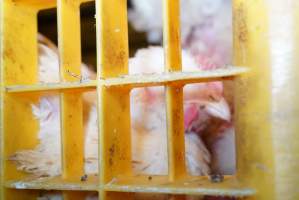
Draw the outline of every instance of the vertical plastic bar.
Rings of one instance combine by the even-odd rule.
[[[62,131],[62,174],[65,179],[79,179],[84,173],[84,144],[82,103],[81,94],[73,91],[71,92],[65,92],[61,94],[61,109]],[[81,57],[81,47],[80,24],[80,14],[79,1],[75,0],[72,1],[58,0],[57,5],[59,38],[58,39],[59,43],[60,63],[60,73],[63,81],[79,81],[76,77],[72,77],[71,74],[75,74],[80,75]],[[81,196],[71,192],[64,192],[64,199],[85,199]]]
[[[4,161],[5,160],[1,159],[4,155],[4,143],[2,142],[4,139],[4,135],[3,122],[4,116],[3,109],[4,103],[3,101],[5,88],[4,87],[3,65],[4,60],[3,55],[3,35],[5,34],[0,35],[0,157],[1,155],[0,162],[0,199],[4,199],[4,186],[3,188],[4,182]],[[4,1],[1,1],[0,4],[0,33],[3,33],[4,19]]]
[[[275,183],[273,140],[271,129],[273,125],[271,119],[271,68],[269,51],[269,38],[268,9],[266,1],[260,0],[255,2],[243,0],[234,0],[233,6],[234,22],[234,65],[247,66],[251,68],[250,72],[235,80],[235,115],[236,131],[237,153],[237,177],[246,184],[258,190],[258,199],[275,199]],[[255,13],[259,13],[258,17]]]
[[[0,68],[1,92],[0,96],[1,106],[0,137],[1,147],[1,193],[0,199],[22,199],[27,200],[32,199],[37,196],[37,192],[27,191],[18,191],[11,189],[7,189],[3,187],[4,182],[12,179],[23,178],[26,174],[17,171],[15,165],[8,160],[8,157],[17,151],[23,149],[27,149],[34,148],[37,143],[37,132],[38,128],[37,123],[32,115],[31,104],[37,101],[37,96],[30,94],[25,96],[21,95],[6,94],[4,87],[8,85],[17,84],[31,84],[36,83],[37,79],[37,23],[36,10],[29,8],[19,3],[9,0],[5,0],[0,2],[1,38],[0,44],[1,46],[1,63]]]
[[[299,2],[295,0],[285,2],[277,0],[271,1],[261,0],[257,1],[239,0],[234,0],[234,64],[247,66],[251,67],[251,72],[237,79],[235,86],[237,146],[237,152],[238,178],[258,191],[256,199],[281,199],[294,200],[299,198],[298,188],[299,178],[297,171],[299,167],[298,157],[299,147],[299,111],[299,87],[298,83],[299,77],[298,59],[299,29],[298,16]]]
[[[172,85],[174,86],[166,86],[167,117],[168,145],[169,169],[169,179],[172,181],[183,177],[186,175],[185,162],[184,128],[183,120],[183,91],[182,86]],[[165,71],[171,72],[174,71],[180,71],[182,67],[181,65],[180,24],[180,0],[163,0],[163,4],[164,28],[164,40],[165,62]]]
[[[98,100],[99,126],[99,156],[100,186],[106,184],[114,178],[120,175],[124,176],[131,175],[131,149],[130,126],[130,105],[129,88],[114,89],[108,88],[98,85],[97,91],[99,96]],[[98,53],[97,57],[98,61],[98,77],[105,78],[128,74],[128,39],[127,4],[127,0],[97,0],[96,5],[97,45]],[[100,199],[104,200],[131,199],[131,194],[125,193],[108,192],[99,190]]]

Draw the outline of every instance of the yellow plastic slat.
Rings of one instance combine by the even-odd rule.
[[[193,83],[213,81],[218,80],[223,80],[228,78],[232,78],[236,76],[244,73],[248,71],[248,69],[244,67],[225,67],[225,68],[207,71],[193,72],[175,72],[160,74],[136,75],[126,75],[116,78],[100,79],[98,84],[108,87],[128,87],[132,88],[141,87],[162,86],[162,85],[175,83],[176,84],[189,84]],[[45,84],[23,85],[14,85],[6,87],[6,91],[10,93],[38,92],[55,91],[86,91],[91,90],[96,88],[97,81],[91,80],[92,81],[76,82],[54,83]]]
[[[40,10],[49,9],[57,7],[57,0],[17,0],[17,2],[31,8],[36,10]],[[96,0],[71,0],[78,3],[84,3],[94,1]]]
[[[292,0],[287,2],[279,1],[258,1],[234,0],[234,7],[234,64],[247,66],[251,68],[251,72],[236,79],[235,97],[236,105],[236,120],[238,168],[238,178],[245,183],[257,190],[256,199],[266,200],[271,199],[283,199],[294,200],[299,199],[298,187],[299,181],[299,176],[297,172],[299,167],[299,136],[298,132],[299,128],[299,106],[298,101],[299,87],[298,83],[299,77],[298,59],[299,29],[298,1]]]
[[[130,125],[130,106],[129,89],[106,88],[98,83],[97,91],[99,96],[98,100],[99,126],[99,157],[100,163],[99,167],[100,177],[100,185],[104,185],[116,176],[122,174],[127,175],[131,174],[131,148]],[[128,73],[128,33],[127,10],[127,1],[123,0],[98,0],[96,3],[96,16],[97,38],[97,46],[98,52],[97,56],[98,64],[98,77],[105,78],[117,77]],[[99,194],[101,200],[131,199],[131,194],[116,193],[106,192],[100,189]]]
[[[43,1],[39,0],[17,0],[18,3],[23,5],[27,7],[35,10],[48,9],[56,7],[56,0],[41,0]]]
[[[27,189],[61,190],[78,191],[96,191],[100,187],[106,191],[125,192],[152,193],[175,194],[204,195],[230,196],[237,197],[245,197],[254,195],[256,191],[245,186],[233,177],[225,177],[223,182],[217,183],[212,183],[208,177],[190,177],[174,182],[170,182],[167,176],[147,176],[117,177],[106,184],[102,186],[98,185],[98,176],[88,176],[87,181],[82,182],[79,178],[72,181],[59,178],[61,177],[37,179],[27,179],[15,181],[9,181],[5,183],[5,186],[10,188]]]
[[[147,87],[167,85],[175,84],[176,85],[181,85],[194,83],[214,81],[217,80],[222,80],[228,78],[232,78],[235,76],[239,75],[248,71],[247,68],[241,67],[224,67],[226,68],[207,71],[189,72],[171,72],[160,74],[135,75],[127,75],[120,77],[116,78],[100,79],[100,84],[109,87],[128,87],[132,88],[141,87]]]
[[[106,185],[105,186],[105,190],[116,191],[134,192],[151,193],[178,194],[199,195],[207,195],[226,196],[241,197],[254,195],[255,191],[251,189],[246,187],[239,182],[233,177],[225,177],[223,182],[219,183],[212,183],[208,177],[190,177],[183,179],[175,181],[169,181],[169,178],[165,176],[152,176],[149,180],[149,176],[139,177],[124,177],[116,178]]]
[[[67,92],[61,94],[62,120],[63,166],[64,166],[63,175],[65,178],[74,176],[81,173],[83,176],[83,141],[84,139],[83,134],[82,103],[80,94]],[[77,78],[71,76],[67,71],[70,71],[75,74],[80,74],[81,59],[80,28],[80,13],[78,1],[68,1],[60,0],[58,3],[58,18],[59,40],[60,64],[60,70],[63,81],[77,81]]]
[[[24,189],[32,189],[55,190],[59,190],[80,191],[97,191],[99,187],[98,180],[98,176],[90,175],[89,175],[86,181],[81,181],[81,177],[79,176],[75,178],[74,177],[70,179],[67,180],[61,177],[45,178],[41,178],[37,179],[33,177],[34,178],[29,178],[14,180],[6,181],[4,185],[9,188]]]
[[[1,136],[0,140],[1,144],[1,190],[0,199],[21,199],[28,200],[37,196],[37,192],[20,192],[13,190],[2,188],[3,181],[13,178],[20,178],[24,177],[24,173],[17,171],[15,165],[8,161],[8,157],[17,151],[23,149],[27,149],[34,148],[38,141],[36,137],[38,125],[32,115],[31,104],[37,101],[37,96],[33,95],[19,96],[17,97],[11,94],[5,93],[5,86],[12,84],[32,84],[36,83],[37,67],[37,26],[36,11],[18,3],[10,0],[4,0],[0,2],[1,38],[0,44],[1,46],[1,73],[1,90],[0,102],[1,100],[0,132]]]
[[[184,131],[183,116],[183,90],[182,86],[166,86],[166,98],[167,120],[168,154],[168,171],[169,179],[172,181],[182,178],[186,176],[185,155]],[[164,38],[165,64],[165,71],[170,72],[181,71],[182,67],[181,55],[180,24],[180,0],[163,0],[163,12],[164,30],[163,34]],[[174,199],[182,199],[182,197],[178,197]]]
[[[3,48],[3,39],[4,38],[0,37],[0,110],[3,110],[3,102],[2,100],[4,96],[4,92],[3,71]],[[3,142],[4,136],[3,132],[4,130],[2,125],[3,121],[3,111],[0,111],[0,156],[3,156],[4,154],[4,149]],[[4,194],[3,196],[4,190],[3,186],[4,178],[4,172],[3,168],[4,164],[2,159],[0,159],[0,198],[4,199]],[[4,16],[3,10],[4,6],[3,7],[3,2],[0,2],[0,32],[3,33],[3,28],[4,24],[3,20]]]
[[[83,112],[82,97],[81,93],[76,93],[72,91],[68,92],[61,93],[61,113],[62,125],[61,123],[62,131],[62,176],[67,179],[75,177],[79,174],[84,175],[84,141],[83,118]],[[68,72],[79,75],[81,74],[81,51],[80,18],[80,2],[76,0],[71,1],[59,0],[57,2],[58,24],[58,36],[60,59],[60,69],[61,79],[64,81],[77,81],[77,77],[72,77]],[[63,195],[66,200],[84,199],[84,196],[69,192],[64,192]]]
[[[9,86],[5,87],[7,93],[22,93],[39,92],[58,91],[86,91],[91,90],[96,88],[96,81],[90,81],[86,82],[76,82],[56,83],[43,84],[25,85],[17,85]]]
[[[241,0],[235,0],[234,3],[234,39],[235,43],[234,58],[234,64],[242,64],[250,67],[251,72],[236,79],[235,86],[235,101],[236,111],[235,116],[237,148],[237,167],[238,165],[237,175],[240,180],[257,189],[257,199],[275,199],[275,186],[274,157],[272,131],[271,110],[272,99],[271,98],[271,66],[269,54],[269,12],[267,4],[265,1],[250,2]],[[260,13],[258,19],[255,13]],[[286,134],[284,130],[279,134]]]

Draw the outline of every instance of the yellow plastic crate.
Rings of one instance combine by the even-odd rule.
[[[76,200],[83,199],[83,191],[97,191],[101,200],[109,200],[132,199],[132,193],[137,192],[175,194],[174,199],[183,199],[183,194],[229,196],[268,200],[277,199],[287,199],[298,200],[299,170],[299,133],[298,113],[299,87],[297,81],[299,77],[298,40],[299,15],[295,12],[299,7],[295,0],[291,0],[288,4],[282,1],[274,0],[270,3],[265,0],[234,0],[233,6],[234,14],[234,65],[250,66],[250,72],[242,75],[246,68],[236,67],[202,73],[181,73],[181,58],[179,12],[179,0],[164,0],[164,45],[166,61],[164,75],[128,76],[128,53],[127,4],[126,0],[96,0],[97,53],[98,67],[98,79],[82,84],[65,72],[69,70],[80,75],[81,54],[80,49],[80,5],[84,0],[7,0],[2,0],[0,6],[1,32],[1,89],[1,200],[35,199],[38,195],[38,190],[62,190],[65,199]],[[226,177],[221,183],[213,183],[206,177],[191,177],[187,175],[184,164],[183,109],[182,87],[187,83],[231,79],[235,76],[235,105],[236,113],[235,120],[237,136],[237,172],[236,176]],[[169,175],[150,178],[146,176],[133,176],[131,172],[130,109],[129,93],[132,88],[161,85],[166,87],[168,137]],[[30,104],[37,101],[39,96],[49,91],[57,91],[61,92],[63,176],[41,181],[28,179],[24,173],[17,171],[14,165],[6,159],[17,150],[34,148],[38,141],[36,135],[38,126],[32,115]],[[37,13],[41,10],[58,6],[58,33],[62,83],[42,85],[37,83]],[[99,176],[89,177],[86,182],[81,182],[80,177],[83,173],[83,133],[81,92],[96,88],[98,96],[99,132],[99,158],[101,162],[99,169]],[[286,39],[271,35],[273,31],[274,16],[282,15],[293,22],[293,30],[286,30],[291,36],[286,42],[294,45],[294,51],[286,52],[293,56],[287,63],[279,62],[272,53],[275,47],[274,43]],[[287,117],[278,117],[278,111],[287,110]],[[289,84],[282,85],[277,81],[282,79]],[[279,73],[282,69],[290,74]],[[285,28],[284,24],[277,24]]]

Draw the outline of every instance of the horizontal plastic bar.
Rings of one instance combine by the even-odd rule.
[[[204,82],[221,80],[239,75],[248,71],[248,68],[242,67],[228,67],[220,69],[206,71],[190,72],[175,72],[159,74],[130,75],[127,75],[115,78],[103,79],[99,79],[99,84],[108,87],[132,87],[130,88],[140,87],[159,86],[171,84],[188,84],[200,82]],[[11,93],[30,92],[37,92],[59,90],[65,90],[82,89],[86,90],[95,89],[97,84],[97,80],[92,80],[90,81],[80,82],[76,82],[66,83],[68,82],[60,83],[37,84],[31,85],[23,85],[7,86],[6,91]]]
[[[105,191],[124,192],[153,193],[176,194],[201,195],[221,196],[240,197],[252,196],[256,194],[255,190],[244,186],[233,177],[229,176],[225,177],[223,181],[218,183],[214,183],[207,177],[190,177],[185,180],[170,182],[167,176],[139,176],[115,178],[107,184],[102,187],[98,185],[98,176],[88,176],[87,181],[81,181],[79,177],[78,180],[68,181],[62,179],[58,177],[29,180],[9,181],[5,182],[5,187],[16,189],[27,189],[50,190],[66,190],[89,191],[96,191],[103,188]]]
[[[208,177],[190,177],[187,179],[173,182],[169,182],[169,178],[165,176],[158,177],[154,176],[138,177],[126,178],[121,178],[113,180],[108,184],[106,184],[104,188],[106,191],[127,192],[155,193],[176,194],[200,195],[223,196],[240,197],[251,196],[255,194],[255,190],[243,186],[233,177],[225,177],[223,181],[218,183],[212,183]]]
[[[57,0],[41,0],[43,1],[39,0],[19,0],[16,2],[26,5],[28,5],[34,8],[40,9],[44,10],[42,9],[48,9],[57,7]],[[96,0],[77,0],[77,3],[75,0],[74,2],[79,4],[84,3],[95,1]]]
[[[85,180],[80,180],[84,177],[79,177],[76,179],[68,180],[61,178],[63,177],[43,178],[28,178],[21,180],[17,180],[5,181],[4,186],[8,188],[19,189],[28,189],[49,190],[64,190],[85,191],[97,191],[98,189],[98,177],[94,175],[90,176],[88,176],[83,179]]]
[[[54,83],[41,84],[27,85],[22,85],[8,86],[6,87],[6,91],[11,93],[36,92],[50,91],[63,90],[83,89],[85,90],[94,89],[95,89],[97,84],[95,80],[91,80],[93,81],[79,82],[74,82]]]
[[[155,86],[173,84],[187,84],[200,82],[204,82],[222,80],[226,78],[229,78],[234,76],[239,75],[248,71],[248,69],[244,67],[227,67],[219,69],[206,71],[188,72],[173,72],[160,74],[156,74],[132,75],[128,75],[116,78],[100,79],[100,84],[107,87],[124,86],[129,86],[133,88],[138,87],[142,87]]]

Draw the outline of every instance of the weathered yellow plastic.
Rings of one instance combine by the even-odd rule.
[[[237,178],[248,186],[256,188],[258,192],[255,199],[275,199],[292,200],[299,199],[298,187],[299,181],[299,176],[297,172],[299,168],[299,106],[298,102],[299,94],[299,59],[298,54],[299,46],[299,2],[295,0],[285,2],[278,0],[266,1],[234,0],[234,65],[250,66],[250,72],[237,78],[235,84],[236,115],[237,149],[238,167]]]
[[[168,152],[168,174],[170,181],[175,181],[180,179],[186,177],[185,156],[184,134],[183,113],[183,85],[172,84],[165,87],[166,97],[167,124]],[[181,44],[180,33],[180,1],[163,1],[163,6],[164,32],[163,37],[164,41],[165,67],[165,72],[172,72],[181,71],[182,67],[181,54]],[[182,199],[179,196],[178,199]]]
[[[160,75],[128,75],[128,35],[127,4],[126,0],[96,0],[97,55],[98,65],[98,80],[81,83],[67,73],[68,70],[80,75],[81,54],[80,49],[80,4],[87,0],[2,0],[0,4],[1,36],[1,56],[0,60],[1,74],[0,82],[1,106],[1,166],[0,199],[7,200],[23,199],[28,200],[36,199],[40,190],[62,190],[66,199],[84,199],[84,191],[97,191],[101,200],[132,199],[132,193],[137,192],[175,194],[177,199],[183,199],[185,194],[200,195],[216,195],[242,197],[250,199],[299,199],[297,189],[299,176],[296,170],[299,166],[299,140],[298,105],[295,103],[299,97],[296,81],[299,77],[298,59],[298,2],[291,0],[290,4],[277,0],[269,2],[264,0],[234,0],[233,6],[234,14],[234,65],[249,66],[251,71],[241,76],[248,69],[240,67],[229,67],[221,70],[193,73],[181,73],[181,49],[180,45],[179,0],[163,0],[165,67],[165,73]],[[211,183],[208,177],[191,177],[187,175],[184,162],[183,111],[182,89],[185,84],[207,81],[233,79],[236,75],[235,94],[238,171],[236,176],[227,176],[222,183]],[[130,92],[132,88],[163,85],[166,89],[169,167],[169,176],[133,176],[131,169],[130,110]],[[38,101],[39,97],[48,92],[61,92],[63,172],[61,177],[49,178],[36,180],[24,173],[17,171],[14,165],[6,159],[17,150],[34,148],[38,143],[37,137],[38,123],[33,117],[30,105]],[[62,82],[44,85],[37,83],[37,14],[40,10],[57,7],[58,19],[58,36]],[[98,176],[89,176],[87,181],[82,182],[79,177],[83,175],[83,133],[81,92],[96,89],[98,97],[99,131],[99,155],[100,163]],[[275,47],[272,42],[288,41],[294,48],[286,52],[285,62],[279,60],[279,54],[275,58]],[[276,26],[286,28],[285,32],[289,33],[287,41],[272,33]],[[286,16],[286,22],[291,21],[294,26],[287,26],[270,19],[279,16]],[[282,110],[286,110],[287,117],[280,117],[278,113]],[[282,78],[284,82],[277,82]]]

